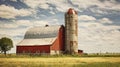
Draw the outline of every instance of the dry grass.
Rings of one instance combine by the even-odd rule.
[[[76,67],[76,65],[81,65],[88,64],[86,65],[97,63],[104,63],[102,64],[106,63],[104,64],[109,63],[107,64],[108,66],[110,62],[111,64],[112,62],[114,66],[114,62],[115,63],[120,63],[120,57],[82,57],[78,58],[77,56],[77,58],[73,57],[62,57],[64,58],[61,57],[59,58],[0,58],[0,67],[27,67],[25,66],[30,67],[48,67],[49,66],[54,67],[52,66],[56,67],[60,67],[62,66],[66,67],[64,66],[71,67]],[[120,64],[117,65],[119,66]]]
[[[59,57],[61,58],[0,58],[0,62],[6,62],[4,61],[10,62],[14,62],[12,61],[19,62],[29,62],[27,61],[34,62],[43,62],[47,63],[52,62],[50,63],[60,62],[65,63],[63,62],[68,63],[69,62],[76,63],[76,61],[79,62],[85,62],[89,63],[94,62],[120,62],[120,57],[82,57],[80,58],[76,57],[78,58],[72,57],[63,57],[65,58]]]

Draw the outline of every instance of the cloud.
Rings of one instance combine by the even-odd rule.
[[[0,34],[0,40],[2,37],[6,37],[11,38],[10,36],[4,34]]]
[[[57,10],[61,12],[66,12],[70,7],[74,7],[68,3],[68,2],[64,0],[60,0],[58,1],[51,1],[48,3],[52,3],[50,4],[55,5]],[[63,9],[63,7],[64,7],[64,8]],[[76,10],[77,10],[77,9],[76,8]]]
[[[102,23],[107,23],[111,24],[113,22],[109,19],[107,18],[103,18],[98,21]]]
[[[81,15],[79,16],[78,17],[79,21],[82,22],[95,22],[105,24],[110,24],[114,21],[112,21],[108,18],[104,17],[105,18],[96,19],[95,17],[86,15]]]
[[[0,29],[4,29],[17,28],[18,26],[17,27],[16,23],[9,21],[10,22],[6,21],[0,21]]]
[[[109,0],[107,0],[103,2],[102,2],[99,0],[93,0],[88,2],[87,0],[59,0],[55,1],[51,0],[43,0],[45,1],[41,0],[43,1],[39,0],[33,0],[35,1],[27,0],[23,0],[21,1],[30,7],[33,8],[39,8],[37,7],[44,9],[50,9],[51,5],[54,6],[55,6],[56,10],[60,11],[61,12],[65,12],[67,9],[72,8],[73,8],[78,11],[81,12],[82,10],[90,8],[91,11],[101,13],[105,13],[108,11],[106,10],[111,10],[120,11],[120,7],[119,9],[120,4],[113,0],[107,1]]]
[[[83,49],[84,51],[88,53],[90,52],[97,53],[101,51],[102,52],[119,52],[120,50],[120,49],[118,49],[120,46],[119,47],[120,41],[119,41],[120,39],[120,35],[119,35],[120,33],[119,28],[120,30],[120,26],[113,25],[109,25],[107,26],[102,24],[98,22],[88,22],[86,23],[83,22],[79,23],[79,49]],[[89,48],[86,47],[88,46]]]
[[[95,17],[86,15],[81,15],[78,17],[80,21],[95,21],[97,19]]]
[[[41,0],[33,0],[35,1],[27,0],[21,0],[21,1],[30,7],[34,9],[40,7],[38,8],[46,9],[50,9],[51,7],[56,9],[57,10],[61,12],[64,12],[68,10],[66,9],[73,8],[78,11],[80,12],[89,8],[92,12],[94,12],[102,14],[108,13],[109,10],[120,11],[120,7],[119,9],[120,4],[118,3],[114,0],[106,0],[103,2],[99,0],[93,0],[88,2],[87,0],[56,0],[58,1],[54,0],[55,1],[51,0],[43,0],[45,1]]]
[[[96,5],[100,3],[98,0],[93,0],[88,2],[87,0],[74,0],[71,2],[79,7],[77,8],[82,8],[86,9],[91,6],[94,5]]]
[[[2,29],[5,28],[9,29],[10,28],[15,28],[19,27],[14,24],[6,23],[2,24],[4,23],[0,24],[0,28]]]
[[[119,46],[120,48],[119,43],[120,45],[119,39],[120,41],[120,35],[119,35],[120,33],[119,28],[120,30],[120,26],[114,25],[103,25],[106,24],[110,24],[114,22],[108,18],[105,17],[97,19],[95,17],[86,15],[82,15],[80,16],[79,17],[79,21],[80,19],[79,24],[79,49],[81,49],[85,51],[83,52],[92,53],[107,52],[118,52],[120,51]]]
[[[53,0],[34,0],[34,1],[31,1],[31,0],[22,0],[22,2],[29,6],[29,7],[31,7],[31,8],[38,8],[38,7],[43,9],[50,9],[50,6],[52,5],[52,6],[55,6],[56,9],[61,12],[65,12],[68,8],[72,7],[72,5],[69,4],[69,3],[66,1],[65,0],[58,0],[57,1],[55,0],[53,1]],[[50,4],[52,4],[50,5]],[[78,9],[76,8],[78,10]],[[64,7],[64,8],[63,8]]]
[[[11,18],[15,18],[17,16],[27,16],[31,15],[33,11],[28,9],[16,9],[13,7],[12,6],[0,5],[0,17],[3,18],[10,19]]]
[[[31,26],[33,25],[32,22],[31,22],[28,20],[18,20],[13,22],[15,22],[15,23],[18,27],[23,26],[28,26],[26,27]]]
[[[16,20],[18,21],[14,20],[12,21],[7,22],[5,21],[0,21],[0,28],[3,29],[13,29],[23,26],[28,26],[26,27],[31,26],[32,26],[32,23],[28,20]]]
[[[90,13],[91,12],[97,16],[101,15],[112,14],[119,14],[120,12],[120,7],[119,9],[120,3],[115,0],[104,0],[104,2],[103,2],[99,0],[93,0],[88,2],[87,0],[74,0],[70,2],[74,3],[73,4],[77,6],[78,9],[79,7],[79,10],[83,11],[87,11],[87,9]]]
[[[48,25],[50,24],[46,21],[34,21],[33,24],[35,26],[45,26],[47,24]]]
[[[99,3],[99,7],[102,8],[109,9],[116,10],[120,11],[119,5],[120,7],[120,5],[117,1],[113,0],[105,0],[103,3],[102,1],[100,5]]]
[[[32,20],[34,21],[26,20],[14,20],[12,21],[8,23],[9,22],[4,22],[0,21],[0,28],[3,29],[14,29],[19,28],[24,26],[28,28],[35,26],[45,26],[47,23],[49,25],[48,21],[40,20]],[[58,21],[54,19],[52,20],[50,21]]]
[[[35,1],[27,0],[23,0],[21,1],[30,7],[33,8],[41,7],[39,8],[48,9],[49,7],[48,3],[47,5],[47,0],[33,0]]]
[[[95,6],[99,8],[102,8],[116,10],[120,10],[119,6],[120,6],[119,2],[118,4],[115,0],[106,0],[103,2],[102,2],[99,0],[93,0],[88,2],[87,0],[75,0],[73,1],[72,2],[72,3],[79,6],[79,8],[82,8],[87,9],[88,7]]]
[[[46,24],[51,25],[53,24],[51,24],[47,21],[41,20],[35,20],[31,21],[27,20],[14,20],[12,21],[8,23],[9,22],[4,22],[0,21],[0,34],[3,34],[8,35],[14,38],[14,37],[19,36],[23,36],[25,34],[26,30],[30,28],[30,27],[39,26],[45,26]],[[56,22],[55,25],[57,22],[58,20],[57,19],[54,19],[50,21],[52,22]],[[26,27],[23,27],[24,26]],[[8,32],[9,32],[9,33],[8,34]]]
[[[55,12],[51,11],[49,12],[54,15],[55,15]]]

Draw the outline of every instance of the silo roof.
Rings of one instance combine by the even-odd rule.
[[[51,45],[56,39],[58,35],[59,30],[61,26],[60,25],[56,25],[54,26],[47,26],[39,27],[35,27],[28,29],[28,30],[25,34],[24,39],[17,45],[21,46],[20,45],[22,46],[25,45],[25,46],[30,45]]]
[[[76,12],[73,8],[69,8],[67,14],[77,14],[77,10]]]

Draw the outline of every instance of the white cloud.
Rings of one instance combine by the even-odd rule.
[[[119,42],[120,38],[120,31],[117,29],[120,29],[120,26],[110,25],[107,26],[97,22],[92,22],[82,23],[83,22],[79,23],[79,49],[82,49],[86,52],[101,52],[99,51],[104,52],[119,52],[120,50],[120,49],[118,49],[120,46],[119,47],[120,41]]]
[[[46,24],[51,25],[47,22],[49,21],[39,20],[32,20],[34,21],[26,20],[12,20],[14,21],[7,23],[9,22],[4,22],[0,21],[0,28],[3,29],[16,29],[23,26],[26,26],[27,28],[35,26],[45,26]],[[50,21],[54,22],[52,21],[56,22],[58,20],[54,19]],[[6,30],[6,32],[7,32],[7,31]]]
[[[41,7],[40,8],[46,9],[50,9],[50,7],[48,3],[49,3],[56,7],[57,10],[61,12],[64,12],[71,7],[74,7],[66,2],[68,1],[62,0],[33,0],[35,1],[29,0],[23,0],[21,1],[30,7],[33,8]],[[76,9],[78,10],[77,7]],[[63,7],[64,7],[64,8],[63,9]]]
[[[85,15],[81,15],[78,17],[80,21],[95,21],[97,19],[92,16]]]
[[[116,2],[118,1],[114,0],[104,0],[104,2],[102,2],[99,0],[94,0],[90,1],[86,0],[72,0],[72,2],[73,4],[79,6],[76,8],[79,8],[78,12],[80,9],[81,11],[84,10],[90,10],[95,14],[96,14],[97,17],[99,14],[105,15],[103,14],[114,14],[112,13],[118,14],[120,11],[120,7],[119,9],[120,4]]]
[[[36,26],[45,26],[47,23],[48,25],[50,24],[46,21],[34,21],[30,22],[29,20],[16,20],[18,21],[14,21],[10,23],[5,23],[5,22],[1,24],[0,25],[0,35],[6,35],[11,36],[12,39],[17,39],[15,38],[13,37],[19,36],[24,36],[25,32],[31,27]],[[26,26],[26,28],[22,28],[21,26]],[[16,37],[18,38],[20,37]]]
[[[21,26],[28,26],[26,27],[34,25],[31,23],[33,22],[31,22],[28,20],[16,20],[18,21],[12,20],[14,21],[8,22],[0,21],[1,25],[0,23],[0,28],[3,29],[13,29],[17,28]]]
[[[1,23],[0,26],[0,28],[4,29],[2,28],[9,28],[7,29],[11,28],[15,28],[19,27],[15,24],[5,23]]]
[[[53,7],[54,5],[56,9],[61,12],[65,12],[68,10],[66,9],[73,8],[78,11],[80,12],[84,9],[86,9],[90,7],[96,6],[96,8],[99,8],[97,9],[90,8],[91,10],[91,11],[99,13],[107,13],[106,9],[107,10],[115,10],[120,11],[120,7],[119,9],[120,4],[117,4],[116,1],[112,0],[108,1],[107,0],[103,2],[102,2],[98,0],[94,0],[90,1],[86,0],[68,0],[70,1],[64,0],[33,0],[35,1],[29,0],[23,0],[21,1],[30,7],[33,8],[41,7],[40,8],[46,9],[50,9],[50,3]],[[72,6],[75,5],[77,6]],[[104,10],[99,10],[102,9]]]
[[[29,0],[22,0],[22,2],[23,2],[27,5],[32,8],[36,8],[39,7],[44,9],[48,9],[49,7],[48,3],[47,5],[47,0],[33,0],[35,1]]]
[[[109,19],[107,18],[103,18],[99,20],[99,22],[104,23],[111,23],[113,22]]]
[[[28,9],[16,9],[13,7],[12,6],[0,5],[0,17],[3,18],[9,19],[10,18],[15,18],[17,16],[27,16],[32,14],[32,11]]]
[[[94,0],[90,1],[86,0],[73,0],[72,3],[76,5],[78,5],[79,8],[84,8],[85,9],[93,5],[96,5],[100,3],[98,0]]]
[[[115,0],[106,0],[103,2],[102,2],[98,0],[94,0],[90,1],[86,0],[73,0],[72,3],[78,5],[80,9],[81,8],[85,8],[85,9],[91,6],[97,6],[99,8],[109,9],[116,10],[120,10],[119,6],[120,6],[119,2],[118,5]]]
[[[46,21],[40,21],[42,20],[38,21],[40,20],[36,21],[33,21],[33,25],[36,26],[45,26],[47,24],[48,25],[50,24]]]
[[[11,38],[10,36],[4,34],[0,34],[0,40],[2,37],[6,37]]]
[[[51,14],[55,14],[55,12],[51,11],[50,12]]]
[[[101,8],[110,9],[115,10],[119,10],[120,12],[120,7],[119,9],[120,4],[118,3],[116,2],[118,1],[112,0],[108,0],[110,1],[105,0],[107,1],[102,2],[99,4],[97,5]]]
[[[108,14],[108,12],[107,13],[106,9],[102,9],[94,8],[90,8],[91,11],[97,15],[102,14]],[[110,11],[109,13],[110,14]]]
[[[86,15],[81,15],[79,16],[78,17],[79,21],[82,22],[95,22],[105,24],[106,23],[111,24],[112,22],[109,18],[103,17],[105,18],[96,19],[95,17]]]
[[[52,19],[50,22],[50,25],[60,25],[58,21],[58,19],[54,19],[56,18]]]
[[[28,26],[26,27],[31,26],[34,24],[28,20],[17,20],[19,21],[14,21],[17,26]]]

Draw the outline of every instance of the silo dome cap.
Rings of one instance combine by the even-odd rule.
[[[73,8],[69,8],[67,14],[77,14],[77,10],[76,12]]]

